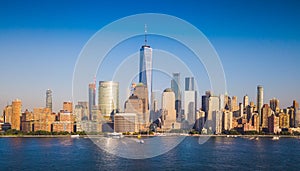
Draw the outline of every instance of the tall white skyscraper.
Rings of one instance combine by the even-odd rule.
[[[140,56],[139,75],[139,82],[142,83],[147,86],[148,90],[148,98],[149,106],[147,107],[151,107],[152,99],[151,97],[152,93],[152,48],[148,45],[147,44],[147,34],[146,25],[145,27],[145,44],[141,47],[140,52]]]
[[[194,89],[194,78],[192,77],[186,77],[185,79],[185,83],[184,100],[184,117],[189,123],[190,124],[194,124],[195,122],[196,111],[197,105],[197,93]]]

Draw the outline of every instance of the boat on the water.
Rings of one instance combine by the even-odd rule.
[[[122,138],[125,136],[121,133],[114,132],[112,133],[108,133],[107,132],[106,137],[118,139],[118,138]]]
[[[79,135],[77,134],[75,135],[71,135],[71,138],[79,138]]]

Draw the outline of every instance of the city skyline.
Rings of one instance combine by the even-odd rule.
[[[6,3],[1,1],[1,19],[0,32],[1,58],[5,65],[0,70],[2,74],[0,101],[0,105],[2,109],[14,99],[19,98],[24,102],[22,110],[45,106],[45,90],[49,89],[53,91],[52,95],[53,111],[58,111],[62,106],[61,102],[72,100],[72,74],[77,57],[85,43],[92,35],[102,27],[117,19],[133,14],[143,12],[161,12],[173,15],[186,20],[200,29],[207,37],[215,48],[223,64],[227,82],[227,90],[229,95],[238,97],[240,103],[244,95],[249,94],[249,101],[256,101],[256,85],[263,85],[265,89],[264,96],[264,104],[274,97],[280,100],[280,108],[291,106],[294,99],[299,101],[300,93],[298,89],[299,81],[299,48],[299,12],[296,7],[295,1],[288,1],[284,3],[277,1],[272,1],[245,3],[236,1],[213,3],[203,2],[175,3],[173,8],[167,7],[168,2],[156,2],[147,7],[133,10],[126,8],[122,9],[106,18],[102,17],[108,10],[102,11],[104,5],[113,6],[111,2],[100,3],[93,7],[85,3],[81,4],[83,9],[78,11],[80,5],[65,3],[60,4],[47,2],[43,4],[39,2],[33,2],[41,8],[28,7],[24,8],[14,8],[16,7],[27,6],[25,2]],[[165,48],[170,51],[164,41],[149,34],[149,44],[156,49]],[[144,38],[140,37],[136,44],[130,44],[131,49],[126,54],[136,51]],[[208,87],[203,85],[202,80],[196,80],[200,88],[198,96],[204,94]],[[216,8],[219,15],[206,9]],[[70,7],[68,11],[63,10],[66,6]],[[185,54],[179,55],[180,58],[185,58]],[[86,9],[92,11],[85,15]],[[51,15],[54,10],[58,16]],[[175,9],[182,9],[180,13]],[[190,15],[192,11],[197,15]],[[163,7],[162,11],[157,7]],[[255,10],[255,15],[251,12]]]

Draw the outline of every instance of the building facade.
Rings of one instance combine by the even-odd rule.
[[[134,113],[118,113],[114,115],[114,131],[117,132],[138,132],[138,127],[136,114]]]
[[[113,119],[113,115],[118,112],[119,108],[119,84],[118,82],[108,81],[101,81],[99,82],[98,101],[98,106],[101,111],[102,114],[106,120],[111,120]]]

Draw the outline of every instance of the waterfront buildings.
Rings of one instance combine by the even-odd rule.
[[[98,101],[98,106],[103,116],[107,121],[111,121],[113,119],[113,115],[118,112],[119,108],[119,84],[118,82],[108,81],[101,81],[99,82]]]
[[[33,110],[32,117],[30,113],[25,113],[25,116],[26,119],[23,121],[26,122],[27,126],[26,127],[31,129],[27,130],[23,130],[27,132],[32,131],[46,131],[51,132],[51,124],[57,120],[56,115],[51,112],[50,108],[34,108]],[[30,115],[28,116],[26,116],[26,115]],[[30,126],[28,126],[29,123]]]
[[[114,131],[117,132],[138,132],[138,127],[137,118],[135,113],[118,113],[114,115]]]
[[[72,114],[68,111],[61,111],[59,114],[59,120],[55,121],[51,121],[50,123],[52,124],[52,129],[49,131],[56,132],[73,132],[74,130],[74,118]]]

